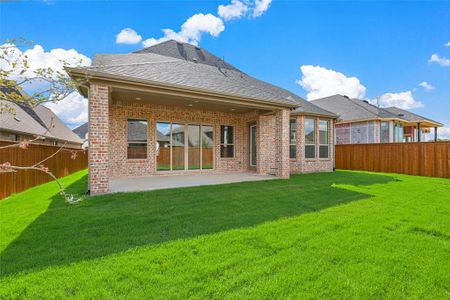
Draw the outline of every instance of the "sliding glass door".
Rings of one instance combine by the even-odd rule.
[[[188,125],[188,169],[191,170],[196,169],[200,169],[201,149],[200,129],[200,125]]]
[[[157,143],[156,150],[157,160],[157,171],[165,171],[211,169],[213,168],[213,126],[191,124],[169,123],[158,122],[156,127]]]
[[[202,169],[213,169],[213,156],[214,150],[213,152],[214,147],[213,132],[213,128],[212,126],[208,126],[202,125],[201,128],[201,134],[202,132],[201,139],[202,165]]]

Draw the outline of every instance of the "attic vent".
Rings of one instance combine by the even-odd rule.
[[[193,61],[196,63],[198,63],[198,59],[197,58],[193,58]]]
[[[200,47],[196,46],[195,45],[195,49],[200,50]]]
[[[399,112],[398,116],[403,117],[404,117],[404,114],[400,113]]]
[[[366,100],[362,100],[363,102],[368,103],[370,103]]]
[[[177,41],[175,42],[179,45],[183,45],[182,44],[180,41]]]
[[[14,117],[14,121],[15,120],[18,122],[22,121],[17,117]]]

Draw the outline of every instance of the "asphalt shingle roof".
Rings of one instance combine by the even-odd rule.
[[[171,40],[128,54],[101,54],[95,55],[93,65],[85,69],[105,74],[125,77],[193,88],[233,95],[252,98],[277,104],[294,106],[302,106],[296,111],[300,112],[326,115],[334,117],[333,113],[317,107],[291,92],[247,75],[233,66],[205,50],[186,43],[179,43]]]
[[[0,129],[23,133],[33,135],[42,135],[48,138],[50,138],[82,144],[82,142],[78,136],[74,133],[49,109],[43,106],[38,106],[33,108],[29,106],[8,101],[1,100],[2,104],[7,104],[12,110],[14,112],[6,111],[0,113]]]
[[[424,117],[413,113],[403,109],[401,109],[397,107],[388,107],[384,109],[396,115],[402,119],[404,119],[410,122],[414,122],[427,121],[443,125],[444,124],[442,124],[438,122]]]
[[[332,96],[326,97],[319,99],[313,100],[312,103],[322,108],[332,112],[338,115],[342,121],[352,121],[370,119],[386,118],[401,119],[398,115],[392,113],[382,108],[377,107],[369,103],[362,100],[356,99],[352,99],[346,96],[338,95],[334,95]]]
[[[85,123],[79,126],[72,130],[75,134],[77,134],[80,138],[84,140],[87,139],[88,127],[88,122]]]

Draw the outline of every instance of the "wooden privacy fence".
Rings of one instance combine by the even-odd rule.
[[[14,193],[20,192],[37,185],[51,181],[53,179],[43,172],[32,170],[20,170],[20,171],[8,173],[0,173],[0,200]],[[26,149],[22,149],[18,147],[13,147],[0,149],[0,163],[9,162],[13,165],[20,166],[30,166],[42,160],[56,152],[61,146],[53,146],[32,144]],[[72,154],[70,151],[62,150],[53,157],[43,163],[55,176],[59,178],[80,170],[87,168],[88,162],[87,155],[87,151],[77,150],[77,157],[74,159],[71,158]],[[0,142],[0,147],[13,144],[9,142]]]
[[[450,178],[450,142],[418,142],[414,143],[400,143],[378,144],[363,144],[335,145],[335,160],[337,169],[358,170],[362,170],[378,172],[386,172],[425,176]]]

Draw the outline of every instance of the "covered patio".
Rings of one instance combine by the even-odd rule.
[[[184,175],[149,176],[141,177],[126,177],[110,179],[109,184],[109,192],[113,193],[118,192],[147,191],[152,190],[199,186],[224,184],[242,182],[256,181],[276,179],[276,176],[259,174],[252,172],[243,172],[241,173],[206,174]]]

